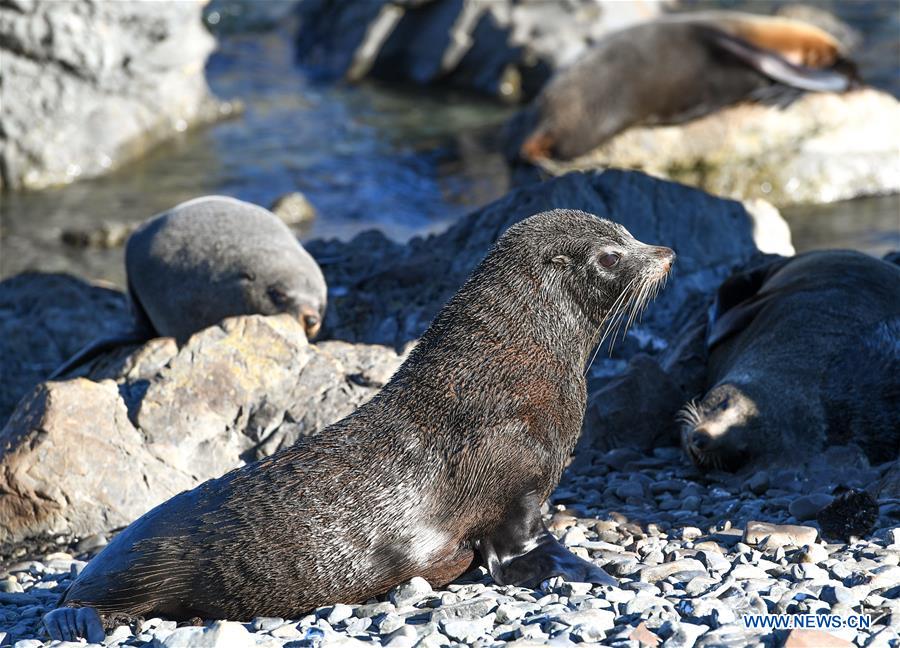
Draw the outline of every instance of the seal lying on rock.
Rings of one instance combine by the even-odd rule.
[[[889,460],[900,455],[900,266],[853,251],[815,251],[787,259],[779,259],[729,278],[719,289],[708,334],[710,388],[700,401],[684,409],[683,448],[698,467],[736,470],[747,465],[803,459],[821,450],[825,444],[858,443],[873,464]]]
[[[620,225],[578,211],[556,210],[535,215],[511,227],[442,310],[383,391],[355,412],[309,439],[175,497],[135,521],[89,563],[44,622],[53,638],[103,640],[101,615],[161,615],[176,619],[275,616],[294,618],[318,605],[365,600],[417,575],[441,586],[467,571],[477,553],[498,583],[534,586],[556,574],[576,581],[613,582],[600,568],[571,554],[544,528],[539,509],[555,487],[579,433],[586,401],[585,369],[593,349],[612,326],[637,314],[659,287],[675,258],[671,249],[639,243]]]
[[[232,316],[255,314],[269,315],[288,312],[300,320],[309,337],[314,337],[320,328],[326,306],[327,293],[325,281],[319,266],[280,219],[261,207],[229,197],[207,196],[188,201],[150,219],[131,235],[126,246],[125,259],[129,293],[135,315],[135,329],[126,335],[99,340],[87,346],[54,372],[51,378],[60,377],[101,353],[117,346],[140,343],[154,337],[173,337],[181,345],[194,333]]]
[[[531,163],[544,158],[571,159],[587,153],[620,132],[634,125],[677,124],[694,119],[729,105],[748,99],[783,101],[797,95],[797,90],[838,91],[849,89],[856,75],[840,43],[825,31],[798,20],[734,12],[714,11],[669,16],[609,34],[568,68],[557,74],[536,98],[534,104],[514,121],[513,150]]]

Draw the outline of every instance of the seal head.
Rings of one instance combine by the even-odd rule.
[[[736,470],[766,464],[803,461],[829,444],[857,444],[874,464],[893,459],[900,451],[900,267],[854,251],[828,250],[775,259],[733,275],[720,286],[707,332],[709,387],[704,397],[682,409],[682,445],[689,458],[701,469]]]

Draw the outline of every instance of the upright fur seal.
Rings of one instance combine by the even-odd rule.
[[[88,564],[44,622],[53,638],[103,640],[101,614],[246,619],[259,615],[293,618],[318,605],[364,600],[416,575],[442,586],[467,571],[477,553],[497,582],[534,586],[554,574],[579,581],[613,582],[603,570],[567,551],[543,526],[539,508],[555,487],[580,430],[586,400],[585,367],[603,331],[639,311],[664,279],[675,257],[671,249],[639,243],[620,225],[579,211],[557,210],[533,216],[511,227],[441,311],[385,389],[356,412],[309,439],[175,497],[135,521]]]
[[[856,75],[841,44],[825,31],[798,20],[724,11],[712,11],[668,16],[609,34],[568,68],[559,72],[535,99],[534,104],[517,118],[513,138],[518,155],[531,162],[545,158],[570,159],[586,153],[620,132],[634,125],[675,124],[691,120],[742,100],[755,99],[776,100],[779,95],[796,96],[796,90],[839,91],[849,88]]]
[[[205,196],[183,203],[150,219],[134,232],[126,243],[125,260],[129,294],[135,316],[135,328],[124,335],[93,342],[55,371],[51,378],[62,376],[102,352],[123,344],[139,343],[156,336],[172,336],[182,345],[193,333],[236,315],[290,313],[301,321],[309,337],[314,337],[320,328],[326,306],[327,294],[325,281],[319,266],[279,218],[262,207],[225,196]]]
[[[774,461],[800,460],[822,449],[826,443],[857,443],[874,463],[900,456],[900,266],[853,251],[817,251],[771,262],[729,278],[719,289],[708,336],[709,358],[709,389],[700,401],[684,409],[683,448],[698,467],[732,470]]]

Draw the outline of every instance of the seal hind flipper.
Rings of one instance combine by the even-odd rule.
[[[536,492],[530,491],[514,505],[501,525],[488,537],[481,539],[478,544],[482,557],[494,580],[501,585],[512,585],[535,588],[543,581],[559,575],[569,581],[615,585],[616,581],[601,568],[572,554],[546,529],[540,515],[540,502]]]
[[[92,341],[83,347],[50,374],[47,380],[57,380],[106,352],[121,346],[144,343],[158,335],[131,285],[132,280],[128,279],[128,295],[134,321],[131,330],[126,333]]]
[[[767,302],[766,296],[759,296],[759,292],[768,278],[787,264],[790,259],[779,257],[730,276],[717,289],[715,300],[711,308],[707,338],[707,348],[711,349],[718,344],[746,327]]]
[[[815,68],[826,68],[834,64],[843,56],[845,48],[838,39],[823,29],[807,22],[783,17],[771,16],[758,16],[750,14],[733,14],[733,17],[724,17],[719,24],[734,36],[760,49],[777,53],[786,60],[796,65]]]
[[[93,360],[103,353],[125,345],[145,343],[149,338],[145,334],[139,331],[133,331],[122,335],[99,339],[92,342],[82,348],[49,375],[47,380],[58,380],[79,367]]]
[[[75,642],[82,638],[86,639],[88,643],[102,643],[105,638],[105,632],[103,624],[97,610],[91,607],[62,607],[51,611],[43,617],[42,622],[52,640]]]
[[[707,40],[716,47],[729,53],[759,72],[777,82],[796,88],[809,91],[830,92],[841,92],[850,88],[853,80],[845,74],[831,69],[820,69],[798,65],[788,60],[776,51],[762,48],[746,40],[715,28],[706,27]]]

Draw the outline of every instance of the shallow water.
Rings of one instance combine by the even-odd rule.
[[[487,100],[457,93],[390,89],[371,83],[356,86],[316,84],[294,64],[289,25],[278,31],[246,31],[247,16],[233,20],[223,11],[219,48],[208,63],[207,77],[217,97],[242,100],[247,110],[238,118],[186,134],[108,176],[42,192],[5,194],[0,200],[0,278],[26,270],[61,271],[123,285],[122,249],[71,248],[60,241],[63,228],[85,228],[106,221],[134,223],[199,194],[223,193],[267,206],[278,196],[296,190],[304,192],[320,213],[310,228],[300,232],[302,238],[346,237],[375,226],[394,238],[403,239],[441,229],[461,215],[503,194],[508,189],[508,176],[500,158],[468,146],[467,141],[501,123],[512,111]],[[900,248],[900,198],[891,196],[785,210],[798,250],[822,247],[848,246],[877,253]],[[827,4],[867,37],[859,57],[864,78],[900,96],[900,76],[897,72],[900,13],[893,2],[832,2]],[[776,2],[718,2],[692,4],[765,11]],[[253,16],[257,26],[268,18]],[[272,2],[251,6],[278,7]]]

